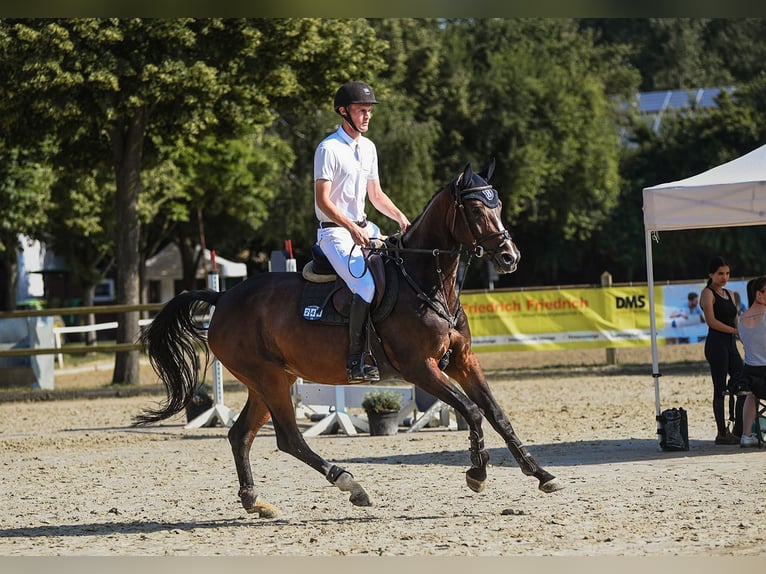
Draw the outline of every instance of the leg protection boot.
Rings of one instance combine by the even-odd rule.
[[[347,366],[349,383],[372,382],[379,382],[379,372],[376,366],[366,365],[364,359],[364,344],[370,304],[357,294],[353,294],[349,317],[349,356]]]

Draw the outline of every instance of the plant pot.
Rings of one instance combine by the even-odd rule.
[[[213,400],[208,394],[195,394],[192,399],[187,405],[185,409],[186,413],[187,422],[190,422],[213,407]]]
[[[390,410],[378,412],[372,411],[367,412],[367,416],[369,425],[369,431],[371,436],[383,436],[396,435],[398,431],[398,410]]]

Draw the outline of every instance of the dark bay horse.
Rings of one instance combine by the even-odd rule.
[[[298,309],[305,280],[299,273],[272,273],[256,275],[224,292],[201,290],[182,293],[167,303],[140,338],[154,368],[166,387],[167,399],[156,411],[148,409],[134,419],[136,425],[160,421],[182,411],[192,398],[199,381],[198,349],[203,346],[206,366],[210,350],[227,369],[249,389],[247,402],[228,433],[240,484],[239,496],[245,511],[265,517],[277,516],[277,509],[256,496],[249,456],[256,432],[271,418],[278,447],[314,468],[342,491],[350,492],[350,501],[357,506],[371,506],[370,497],[348,471],[323,459],[307,445],[298,427],[290,390],[297,377],[322,384],[347,385],[346,362],[348,327],[304,320]],[[489,455],[484,446],[482,423],[483,416],[505,441],[523,473],[538,478],[540,491],[553,492],[563,487],[555,477],[541,467],[523,445],[491,392],[477,357],[472,353],[470,328],[458,298],[457,272],[461,252],[490,260],[499,274],[515,271],[521,255],[501,220],[502,205],[496,190],[489,183],[494,164],[475,174],[469,165],[455,179],[436,192],[397,243],[382,252],[395,261],[401,278],[398,296],[389,316],[374,326],[387,360],[403,380],[411,382],[451,406],[464,417],[469,427],[470,468],[466,472],[467,486],[477,493],[484,489]],[[193,323],[192,316],[208,306],[216,306],[206,335]]]

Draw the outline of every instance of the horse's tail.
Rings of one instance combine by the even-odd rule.
[[[197,352],[201,347],[205,356],[205,371],[209,362],[210,353],[206,341],[206,333],[194,323],[194,314],[203,310],[205,306],[215,305],[222,293],[210,290],[198,290],[181,293],[166,304],[139,338],[143,351],[147,352],[151,365],[166,387],[167,398],[158,409],[146,409],[139,415],[134,418],[133,427],[160,421],[166,419],[183,410],[192,399],[199,383],[200,364]]]

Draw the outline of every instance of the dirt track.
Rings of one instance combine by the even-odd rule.
[[[279,519],[258,519],[243,512],[237,497],[237,481],[224,427],[184,430],[185,418],[142,430],[129,428],[131,417],[160,396],[1,403],[0,408],[0,459],[2,463],[0,506],[0,555],[150,555],[291,555],[528,556],[551,555],[761,555],[766,534],[762,486],[766,469],[766,450],[714,446],[710,398],[711,384],[700,364],[698,346],[684,346],[695,363],[662,376],[662,406],[683,406],[689,413],[691,451],[679,453],[662,452],[657,448],[652,370],[589,368],[585,353],[576,367],[520,372],[492,380],[492,387],[533,456],[564,483],[565,489],[549,496],[538,491],[535,479],[523,476],[499,437],[485,425],[492,465],[486,490],[478,495],[465,487],[464,472],[468,466],[467,433],[436,428],[390,437],[327,435],[307,440],[321,455],[351,471],[375,501],[373,508],[357,508],[315,471],[278,450],[270,428],[256,437],[252,458],[258,494],[281,510]],[[237,411],[246,399],[243,392],[226,392],[225,403]],[[509,366],[507,358],[487,359],[488,367]],[[551,354],[534,352],[536,361],[555,362]],[[56,385],[74,385],[61,376]]]

